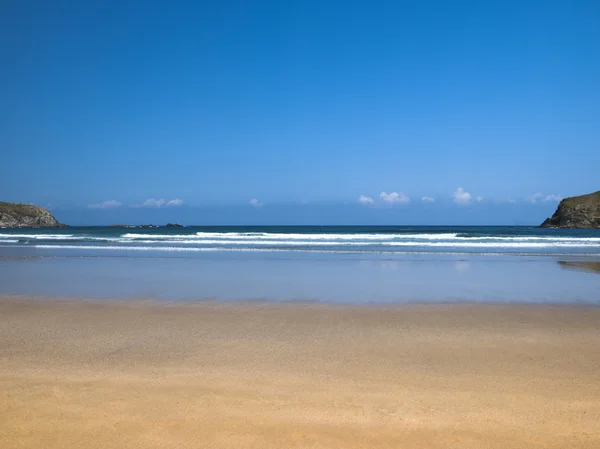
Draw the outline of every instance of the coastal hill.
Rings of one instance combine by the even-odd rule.
[[[566,198],[559,203],[558,207],[553,216],[545,220],[540,227],[551,228],[600,228],[600,191],[589,194]]]
[[[59,223],[51,213],[46,209],[35,205],[0,202],[0,228],[30,228],[53,227],[63,227],[67,225]]]

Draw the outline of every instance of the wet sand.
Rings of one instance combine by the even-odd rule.
[[[600,448],[600,307],[586,306],[461,304],[406,305],[385,307],[332,305],[305,303],[243,303],[62,300],[0,296],[0,447],[9,448],[305,448]]]
[[[600,273],[600,262],[594,261],[559,261],[559,263],[563,268],[584,271],[592,272],[596,273]]]

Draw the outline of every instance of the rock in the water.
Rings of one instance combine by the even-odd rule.
[[[183,225],[176,223],[167,223],[166,226],[166,228],[180,228],[184,227]]]
[[[9,228],[29,228],[52,227],[63,227],[67,225],[59,223],[51,213],[47,209],[34,205],[0,202],[0,227]]]
[[[554,228],[600,228],[600,191],[580,196],[565,198],[560,202],[556,211],[551,218],[546,219],[541,225],[541,227]]]

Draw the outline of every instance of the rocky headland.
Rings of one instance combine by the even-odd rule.
[[[34,205],[3,202],[0,202],[0,228],[32,228],[55,227],[65,227],[66,225],[60,223],[56,219],[47,209]]]
[[[589,194],[571,197],[563,199],[559,204],[555,213],[541,224],[541,227],[550,228],[600,228],[600,191]]]

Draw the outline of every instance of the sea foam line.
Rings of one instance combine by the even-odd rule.
[[[71,234],[0,234],[0,238],[17,238],[40,239],[49,239],[60,240],[62,239],[67,240],[75,238],[79,238]]]
[[[231,240],[227,241],[215,240],[194,240],[164,241],[139,240],[132,242],[123,241],[124,244],[129,243],[150,244],[149,248],[179,248],[175,246],[164,247],[163,244],[187,245],[182,248],[189,248],[196,244],[196,247],[219,245],[234,247],[263,247],[267,246],[276,247],[369,247],[375,248],[392,247],[424,247],[455,248],[495,248],[499,249],[506,248],[596,248],[600,249],[600,245],[586,242],[484,242],[450,241],[446,242],[418,241],[392,241],[372,243],[368,242],[310,241],[259,241]],[[100,246],[104,248],[119,248],[124,246]],[[70,245],[77,248],[87,247],[85,245]],[[141,246],[125,246],[132,248],[141,248]],[[61,247],[61,245],[46,245],[54,247]]]
[[[492,242],[470,241],[420,241],[379,241],[375,242],[345,241],[308,241],[286,240],[229,240],[207,239],[194,239],[192,240],[177,240],[173,241],[141,240],[128,241],[124,240],[123,243],[139,243],[160,245],[165,244],[198,245],[218,245],[241,246],[338,246],[342,247],[347,246],[371,246],[375,247],[380,246],[429,247],[446,247],[501,248],[505,247],[508,248],[529,247],[533,248],[556,247],[600,247],[600,245],[589,242],[562,242],[558,241],[534,242],[529,241],[517,242]]]
[[[433,234],[296,234],[274,233],[206,233],[199,232],[195,234],[172,235],[164,234],[145,234],[129,233],[121,235],[123,239],[148,242],[155,241],[189,242],[193,241],[204,242],[211,240],[227,243],[238,241],[256,242],[265,241],[291,241],[295,240],[304,242],[311,241],[326,241],[339,242],[356,241],[379,242],[413,240],[454,241],[477,241],[520,242],[574,242],[578,243],[591,242],[600,242],[600,238],[594,237],[565,237],[543,236],[462,236],[455,233]]]
[[[454,238],[458,237],[456,233],[435,234],[298,234],[276,233],[218,233],[198,232],[195,234],[172,235],[166,234],[145,234],[131,233],[123,234],[121,237],[129,239],[170,239],[174,240],[183,239],[208,239],[206,238],[229,240],[262,240],[260,239],[280,240],[284,239],[289,240],[389,240],[395,238],[418,239],[433,239],[437,240]]]
[[[538,253],[506,252],[480,252],[476,253],[456,251],[452,252],[420,251],[383,251],[374,249],[365,251],[317,249],[313,248],[294,250],[282,248],[238,248],[216,247],[206,247],[202,248],[194,247],[163,247],[127,246],[108,246],[86,245],[35,245],[31,247],[39,249],[65,249],[98,250],[133,251],[182,252],[281,252],[301,252],[322,253],[347,254],[413,255],[469,256],[529,256],[533,257],[544,256],[571,256],[574,254],[568,253],[546,253],[542,254]],[[578,257],[599,257],[600,253],[587,253],[585,254],[578,254]]]

